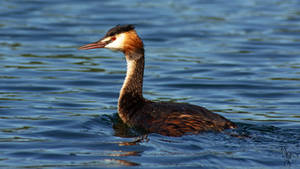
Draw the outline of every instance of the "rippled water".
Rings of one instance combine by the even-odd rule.
[[[21,0],[1,0],[0,6],[0,168],[126,168],[132,165],[141,168],[300,168],[300,35],[300,3],[296,0],[277,0],[261,1],[257,0],[209,1],[180,1],[170,0],[157,2],[153,1],[103,1],[92,0],[88,1],[70,0],[63,1]],[[116,115],[118,95],[126,72],[125,61],[121,53],[115,53],[105,50],[77,51],[78,46],[98,40],[113,25],[134,23],[146,46],[146,65],[144,91],[145,97],[153,100],[186,102],[204,106],[230,119],[239,125],[239,129],[222,133],[206,133],[175,138],[152,134],[144,138],[138,136],[119,121]]]

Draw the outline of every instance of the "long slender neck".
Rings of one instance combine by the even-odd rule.
[[[136,106],[140,105],[144,100],[142,92],[143,85],[144,63],[144,49],[139,52],[129,53],[125,53],[127,64],[127,70],[126,77],[121,90],[118,102],[118,108],[119,114],[123,121],[126,122],[131,114],[134,113]]]
[[[144,57],[143,55],[140,59],[136,60],[126,60],[127,62],[127,70],[126,77],[121,90],[120,94],[120,98],[126,94],[130,94],[131,96],[138,97],[142,97],[143,78],[144,70]]]

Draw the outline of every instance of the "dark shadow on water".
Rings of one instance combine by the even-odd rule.
[[[99,136],[100,142],[104,144],[109,144],[105,149],[112,151],[107,155],[111,157],[105,161],[108,163],[111,163],[111,166],[140,166],[141,164],[137,161],[128,160],[126,157],[132,157],[135,159],[148,149],[147,148],[139,144],[147,140],[147,136],[143,136],[136,131],[130,128],[122,122],[117,113],[113,113],[115,114],[109,115],[105,114],[98,117],[93,118],[83,124],[83,128],[87,129],[87,132],[91,134],[92,133]]]
[[[90,131],[94,132],[98,134],[103,134],[103,130],[107,132],[105,134],[122,138],[137,138],[138,141],[142,138],[147,137],[144,135],[148,134],[146,132],[140,129],[137,129],[131,128],[121,120],[117,113],[113,113],[112,115],[108,115],[106,114],[96,118],[94,118],[85,123],[84,126],[86,128]]]

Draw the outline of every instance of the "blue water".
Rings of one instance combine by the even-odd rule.
[[[0,168],[133,168],[168,168],[172,169],[193,168],[243,169],[254,168],[300,168],[300,4],[298,0],[275,0],[261,1],[257,0],[209,1],[177,1],[173,0],[159,1],[126,1],[92,0],[88,1],[70,0],[60,1],[28,0],[1,0],[0,5],[0,158]],[[126,69],[125,60],[122,54],[104,50],[77,51],[77,47],[100,39],[114,25],[136,23],[136,29],[144,41],[146,52],[146,65],[144,81],[144,94],[146,98],[158,101],[170,101],[185,102],[203,106],[237,123],[240,128],[223,133],[206,133],[173,138],[152,133],[143,138],[120,122],[116,115],[118,94],[124,80]]]

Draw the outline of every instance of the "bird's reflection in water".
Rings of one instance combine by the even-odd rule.
[[[140,144],[138,143],[147,142],[148,140],[148,135],[143,132],[144,131],[135,130],[131,128],[124,123],[122,121],[119,117],[117,113],[116,113],[111,116],[105,116],[105,119],[109,118],[112,124],[114,131],[114,135],[118,137],[125,138],[129,141],[120,141],[115,143],[120,147],[125,146],[134,146]],[[122,159],[118,159],[118,157],[139,156],[141,156],[142,151],[141,150],[137,151],[131,151],[118,150],[108,153],[107,155],[113,157],[110,159],[105,159],[105,162],[112,166],[116,165],[127,166],[137,166],[141,165],[139,163],[126,160]]]
[[[114,135],[118,137],[127,138],[136,138],[135,142],[134,140],[133,142],[137,143],[147,141],[147,135],[148,133],[142,129],[134,128],[129,127],[128,125],[123,122],[117,113],[116,113],[112,115],[114,116],[110,116],[110,121],[111,119],[112,126],[114,130]]]
[[[105,159],[105,162],[110,163],[112,167],[113,166],[117,165],[124,166],[137,166],[141,165],[139,163],[131,162],[126,160],[114,159]]]

